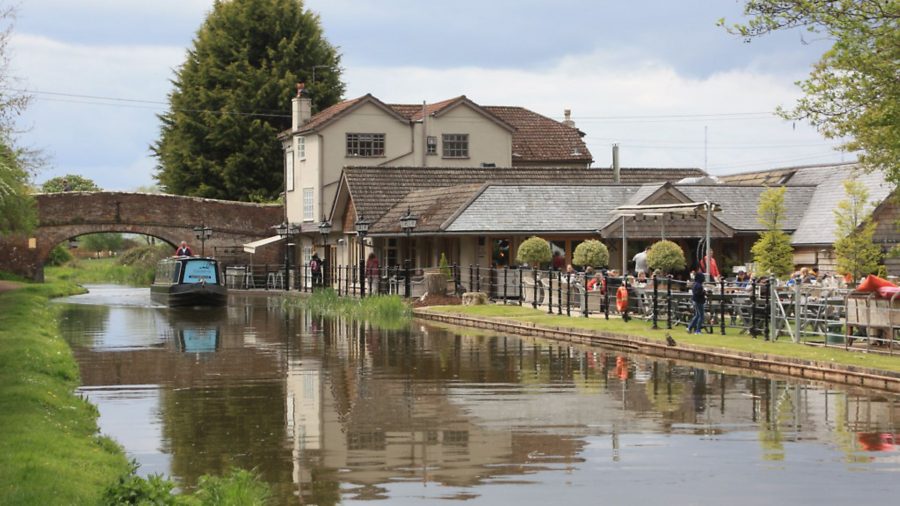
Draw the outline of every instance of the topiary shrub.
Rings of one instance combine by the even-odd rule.
[[[597,240],[586,240],[578,245],[575,249],[573,255],[573,264],[581,266],[604,267],[608,265],[609,259],[609,250],[603,243]]]
[[[445,254],[442,251],[439,261],[439,269],[441,273],[445,275],[448,280],[452,280],[452,274],[450,266]]]
[[[547,241],[539,237],[532,236],[521,243],[517,252],[516,261],[520,263],[526,263],[533,267],[538,267],[540,263],[550,262],[552,255],[550,245]]]
[[[658,269],[664,273],[670,273],[677,270],[683,270],[686,264],[685,255],[683,251],[679,245],[671,241],[666,240],[662,240],[653,244],[650,248],[647,254],[648,265],[652,269]]]

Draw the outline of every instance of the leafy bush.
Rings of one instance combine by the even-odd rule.
[[[603,267],[608,265],[609,259],[609,252],[607,247],[601,242],[597,240],[586,240],[577,246],[573,254],[573,264],[580,266]]]
[[[677,270],[684,270],[686,263],[685,256],[683,251],[679,245],[671,241],[666,240],[662,240],[653,244],[647,253],[648,266],[652,269],[658,269],[664,273],[670,273]]]
[[[531,266],[536,267],[541,263],[549,262],[552,257],[551,249],[549,243],[540,237],[533,236],[521,243],[518,249],[517,254],[516,261],[520,263],[526,263]]]
[[[452,275],[448,260],[447,259],[445,253],[442,252],[439,262],[439,269],[441,273],[445,275],[448,280],[452,280]]]
[[[194,497],[201,505],[220,506],[253,506],[266,504],[270,494],[268,485],[260,479],[256,473],[240,469],[234,469],[227,475],[222,477],[210,476],[202,476],[199,481],[199,487]]]
[[[59,266],[64,264],[72,260],[73,258],[66,248],[66,247],[61,244],[52,249],[45,265],[55,266]]]
[[[106,489],[103,496],[103,504],[116,505],[155,505],[166,506],[179,504],[178,498],[172,493],[175,483],[159,475],[151,475],[145,479],[135,474],[138,466],[136,462],[132,461],[129,471],[120,476],[117,481]]]

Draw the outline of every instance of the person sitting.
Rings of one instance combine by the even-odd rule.
[[[646,286],[648,279],[645,271],[641,270],[639,270],[638,272],[637,270],[637,275],[636,282],[637,286]]]
[[[180,246],[176,250],[174,256],[193,256],[192,251],[188,246],[185,241],[181,241]]]
[[[750,281],[749,276],[744,270],[740,270],[737,274],[735,282],[735,286],[738,288],[746,288],[750,286]]]

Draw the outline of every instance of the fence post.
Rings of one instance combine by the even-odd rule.
[[[476,285],[476,291],[480,292],[481,290],[481,286],[480,265],[476,265],[475,267]]]
[[[800,340],[801,332],[800,326],[801,314],[800,291],[801,292],[800,282],[795,283],[795,298],[794,303],[795,329],[794,342],[799,344]],[[827,343],[827,337],[825,341]]]
[[[667,329],[672,329],[672,321],[671,304],[672,294],[671,290],[673,277],[669,274],[667,277],[667,298],[666,302],[667,318]]]
[[[411,280],[410,263],[410,259],[404,259],[404,266],[405,274],[404,272],[405,280],[405,296],[407,299],[411,298]]]
[[[750,311],[751,319],[749,332],[754,339],[755,339],[757,335],[756,324],[756,296],[757,282],[755,278],[751,280]]]
[[[587,279],[584,284],[584,292],[583,313],[583,317],[588,318],[589,316],[589,291],[587,287]]]
[[[631,301],[626,302],[624,310],[622,316],[623,321],[627,322],[631,319],[628,314],[628,307]],[[623,269],[622,281],[622,285],[625,289],[627,295],[628,290],[627,277],[625,274]]]
[[[604,308],[604,315],[606,320],[609,320],[609,293],[610,289],[608,271],[604,273],[604,287],[603,294],[604,300],[603,304]]]
[[[364,298],[366,289],[365,284],[366,284],[365,261],[361,260],[359,264],[359,273],[360,299]]]
[[[557,271],[557,310],[557,314],[560,315],[562,314],[562,292],[561,288],[562,280],[561,271]]]
[[[764,339],[767,341],[771,341],[770,334],[770,322],[771,318],[774,313],[772,310],[772,300],[771,296],[773,288],[773,283],[774,279],[770,276],[766,285],[765,300],[766,312],[765,331],[765,335]]]
[[[567,271],[567,291],[566,312],[567,316],[571,317],[571,274]]]
[[[725,326],[725,308],[726,302],[725,285],[725,281],[724,276],[720,278],[720,291],[721,295],[720,316],[720,326],[721,334],[725,335],[726,331]]]
[[[507,291],[508,285],[508,267],[504,265],[503,272],[503,297],[504,299],[503,304],[506,305],[507,303],[508,295]]]
[[[533,299],[532,306],[533,304],[533,309],[537,309],[537,304],[538,284],[537,269],[533,265],[532,269],[533,279]]]
[[[518,305],[523,306],[524,292],[523,268],[519,268],[517,271],[518,277]]]
[[[468,287],[469,291],[475,291],[473,266],[474,265],[470,264],[469,273],[469,282]]]
[[[652,279],[653,285],[652,318],[652,329],[658,329],[658,314],[657,316],[658,308],[658,278],[654,272]]]
[[[552,294],[553,296],[553,275],[552,271],[548,271],[548,314],[553,314]]]

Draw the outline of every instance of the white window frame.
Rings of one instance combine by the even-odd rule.
[[[314,187],[307,187],[303,189],[303,221],[312,221],[314,218]]]
[[[305,139],[306,138],[302,136],[298,138],[298,151],[299,159],[301,160],[305,160],[306,158]]]
[[[469,135],[458,133],[446,133],[442,135],[442,158],[451,159],[468,159],[470,155]]]
[[[352,158],[378,158],[385,157],[386,149],[386,135],[383,133],[363,133],[347,132],[345,138],[345,156]]]
[[[294,191],[294,154],[292,150],[286,150],[285,155],[285,187],[286,191]]]
[[[426,155],[437,155],[437,149],[438,141],[436,136],[426,136]]]

